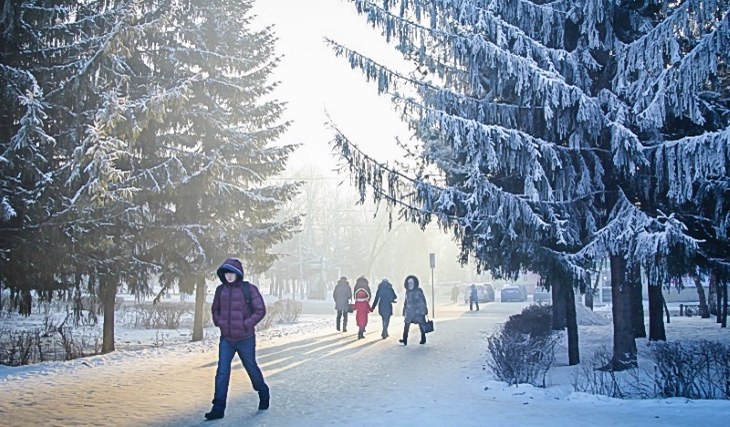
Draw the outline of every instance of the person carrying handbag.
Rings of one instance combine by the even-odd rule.
[[[425,318],[428,313],[426,298],[419,286],[419,282],[416,276],[410,275],[406,278],[404,286],[406,290],[405,300],[403,309],[404,323],[405,321],[403,337],[398,341],[404,345],[407,345],[410,326],[412,322],[418,324],[421,334],[421,340],[419,344],[426,344],[426,330],[425,326],[426,320]]]

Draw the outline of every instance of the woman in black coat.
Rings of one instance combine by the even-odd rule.
[[[397,296],[394,291],[391,283],[387,279],[383,279],[378,286],[372,307],[373,312],[377,306],[382,320],[383,329],[381,335],[382,339],[388,338],[388,334],[387,330],[389,325],[390,317],[392,316],[393,312],[392,304],[396,302]]]

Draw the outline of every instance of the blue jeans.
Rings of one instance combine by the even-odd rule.
[[[218,365],[215,378],[215,392],[213,402],[213,410],[225,411],[231,372],[231,366],[234,355],[238,354],[251,381],[254,390],[257,391],[261,400],[269,400],[269,389],[265,382],[261,371],[257,364],[255,354],[255,336],[234,342],[221,337],[219,347],[219,356]]]

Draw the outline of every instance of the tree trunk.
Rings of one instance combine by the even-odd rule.
[[[723,286],[718,286],[718,289],[722,289],[722,310],[717,310],[718,312],[722,311],[722,318],[720,323],[723,328],[727,328],[727,281],[721,285]]]
[[[649,308],[649,341],[666,341],[666,336],[663,313],[664,311],[664,305],[662,291],[662,287],[659,285],[652,285],[650,284],[648,288]]]
[[[637,350],[634,335],[634,329],[632,319],[632,285],[627,281],[626,260],[620,255],[611,257],[611,278],[612,300],[613,330],[613,358],[610,364],[610,369],[614,371],[622,371],[637,366]]]
[[[723,292],[724,290],[721,283],[719,279],[715,279],[715,311],[717,318],[717,323],[722,323],[722,308]],[[718,275],[713,275],[716,277]]]
[[[708,307],[703,285],[702,284],[701,276],[698,274],[695,278],[695,284],[699,298],[700,308],[700,314],[701,318],[710,318],[710,312]]]
[[[585,299],[585,306],[589,308],[592,312],[594,308],[594,297],[593,290],[589,285],[586,290]]]
[[[641,273],[638,264],[630,266],[627,270],[628,276],[627,280],[630,284],[631,288],[631,305],[632,317],[631,317],[635,338],[646,338],[646,331],[644,321],[643,296],[642,294]]]
[[[103,336],[101,353],[105,354],[115,351],[115,332],[114,328],[115,324],[115,302],[117,287],[116,279],[105,277],[99,279],[100,291],[100,296],[102,300],[103,314]]]
[[[709,281],[708,304],[708,309],[711,316],[717,316],[718,299],[717,296],[717,280],[715,279],[716,275],[712,274]]]
[[[207,288],[204,276],[198,276],[196,282],[196,291],[194,319],[192,338],[192,342],[203,340],[203,321],[205,306],[205,301]]]
[[[565,293],[567,285],[558,282],[548,278],[548,282],[552,293],[552,330],[564,330],[566,326],[566,314]]]
[[[576,310],[575,292],[572,286],[564,286],[567,288],[564,292],[565,297],[564,300],[566,312],[566,317],[568,341],[569,366],[580,364],[578,333]]]

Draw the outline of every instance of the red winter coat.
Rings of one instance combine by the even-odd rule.
[[[353,309],[356,313],[356,323],[358,327],[363,327],[367,325],[368,321],[368,314],[373,311],[368,301],[368,295],[362,290],[358,290],[356,296],[357,298],[354,304]]]

